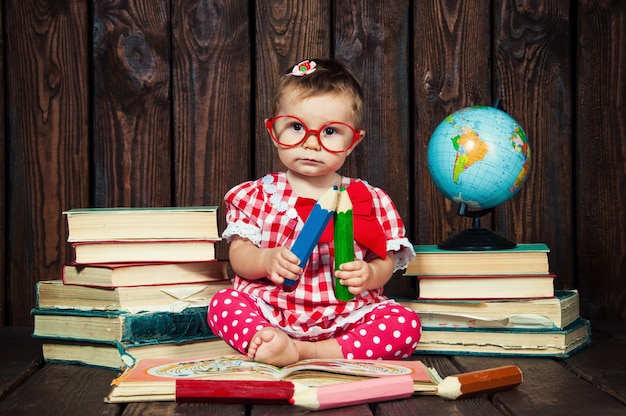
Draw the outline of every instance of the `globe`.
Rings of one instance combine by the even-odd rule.
[[[468,207],[475,209],[491,208],[501,204],[515,195],[526,181],[530,167],[530,150],[527,138],[520,124],[505,112],[497,108],[485,106],[474,106],[465,108],[455,112],[445,118],[434,131],[429,143],[427,155],[429,172],[437,188],[449,199],[458,203],[466,203]]]
[[[461,205],[459,214],[476,218],[513,197],[521,188],[528,177],[530,166],[530,149],[525,132],[516,120],[497,107],[483,106],[473,106],[456,111],[445,118],[434,131],[429,142],[427,152],[428,168],[435,185],[447,198]],[[478,211],[473,215],[467,208]]]

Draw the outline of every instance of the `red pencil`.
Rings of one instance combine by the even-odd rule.
[[[400,375],[315,387],[309,387],[300,383],[288,381],[251,381],[229,380],[176,380],[176,402],[206,402],[268,404],[290,404],[312,410],[321,410],[410,397],[414,393],[413,378],[409,375]]]
[[[319,410],[406,398],[411,397],[414,393],[413,378],[409,375],[398,375],[316,387],[309,387],[300,383],[288,381],[216,380],[189,380],[181,379],[176,381],[176,402],[210,402],[264,404],[290,404],[313,410]],[[507,366],[482,370],[446,377],[439,385],[435,394],[443,398],[452,400],[476,394],[496,391],[514,387],[522,383],[522,374],[518,366]]]

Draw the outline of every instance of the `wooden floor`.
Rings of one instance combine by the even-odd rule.
[[[626,321],[606,322],[592,322],[592,345],[566,360],[557,360],[546,358],[513,358],[421,356],[416,357],[437,369],[442,376],[507,364],[517,364],[524,372],[524,383],[516,389],[454,401],[446,401],[437,397],[415,396],[409,399],[318,412],[325,415],[500,415],[626,415]],[[0,328],[0,415],[78,415],[82,416],[97,415],[239,415],[243,416],[282,415],[300,415],[308,412],[291,406],[256,406],[213,404],[139,403],[124,405],[104,404],[103,397],[108,393],[110,381],[117,375],[117,371],[74,365],[46,364],[42,360],[40,343],[30,337],[30,328]]]

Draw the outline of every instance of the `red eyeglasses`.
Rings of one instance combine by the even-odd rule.
[[[304,122],[295,116],[287,115],[280,115],[266,121],[266,127],[269,132],[272,139],[281,146],[289,148],[297,146],[303,143],[311,133],[316,136],[321,147],[327,151],[333,153],[340,153],[348,150],[356,144],[360,137],[359,133],[351,126],[345,123],[336,121],[326,123],[317,130],[308,128]]]

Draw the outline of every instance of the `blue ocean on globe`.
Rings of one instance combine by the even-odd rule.
[[[458,110],[447,117],[437,126],[432,135],[427,150],[428,169],[435,184],[445,197],[457,203],[464,203],[472,209],[485,209],[492,208],[508,200],[518,192],[528,177],[530,166],[530,149],[526,135],[519,123],[505,112],[494,107],[484,106],[475,106]]]

